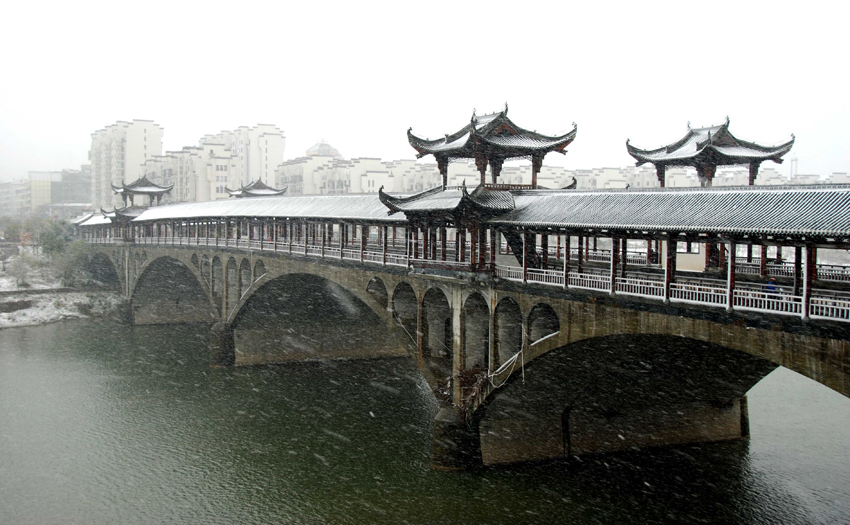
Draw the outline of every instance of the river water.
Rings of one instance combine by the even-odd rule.
[[[0,330],[0,524],[83,523],[416,523],[847,523],[850,516],[850,400],[784,368],[771,373],[748,394],[752,441],[671,448],[459,473],[435,471],[429,468],[430,425],[438,407],[411,359],[402,359],[211,370],[208,365],[208,332],[202,326],[131,327],[108,321],[74,321],[35,327]]]

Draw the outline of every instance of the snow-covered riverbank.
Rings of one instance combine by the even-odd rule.
[[[43,258],[29,254],[21,261],[21,254],[16,254],[5,260],[5,269],[0,269],[0,328],[36,325],[69,319],[100,317],[118,314],[125,302],[123,296],[116,292],[104,291],[76,291],[62,288],[62,282],[55,269]],[[14,266],[21,263],[27,264],[23,270]],[[19,284],[23,280],[27,284]]]
[[[22,293],[0,297],[0,328],[36,325],[69,319],[104,317],[118,314],[125,302],[123,296],[114,292],[64,292],[58,291],[54,293],[46,293],[34,294]]]

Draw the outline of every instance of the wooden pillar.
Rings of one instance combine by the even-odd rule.
[[[812,280],[818,280],[817,252],[817,247],[813,245],[811,247],[812,256],[811,254],[811,266]]]
[[[794,274],[793,295],[800,295],[802,286],[802,267],[803,263],[802,258],[802,247],[798,246],[794,248]]]
[[[563,287],[568,289],[569,285],[570,257],[570,248],[571,238],[568,232],[564,237],[564,248],[565,254],[564,259],[563,274],[564,280]],[[560,241],[560,235],[559,238]]]
[[[543,269],[546,269],[548,266],[548,241],[549,241],[547,232],[546,233],[541,234],[541,238],[542,265]]]
[[[625,278],[626,274],[628,261],[627,257],[628,253],[628,240],[629,239],[625,238],[620,240],[621,248],[621,276]]]
[[[442,186],[444,190],[447,185],[447,176],[448,166],[449,162],[447,157],[443,156],[435,156],[437,161],[438,169],[441,176]],[[393,232],[393,238],[395,238],[395,232]]]
[[[814,253],[812,244],[806,244],[804,248],[804,252],[803,273],[804,277],[803,281],[802,300],[801,316],[803,320],[808,320],[810,315],[811,296],[811,292],[813,277],[813,257]]]
[[[489,162],[491,169],[491,180],[493,184],[497,184],[499,176],[503,166],[504,159],[498,158],[491,158]]]
[[[749,264],[750,263],[752,262],[752,258],[753,248],[752,244],[747,244],[747,249],[746,260]]]
[[[479,224],[477,227],[478,237],[478,267],[479,271],[483,271],[485,267],[486,261],[486,229]]]
[[[307,251],[309,238],[308,234],[309,224],[305,220],[300,229],[300,233],[303,233],[303,255],[307,256]]]
[[[585,237],[584,254],[585,258],[585,262],[589,261],[589,237]],[[596,251],[596,243],[597,239],[598,238],[594,237],[594,254]]]
[[[766,269],[767,259],[767,246],[763,244],[761,247],[760,262],[760,266],[759,275],[762,277],[766,277],[767,273],[767,267]]]
[[[753,186],[757,177],[760,164],[760,162],[749,162],[749,180],[748,182],[750,186]]]
[[[441,261],[447,261],[446,249],[447,251],[446,227],[440,227],[440,245]]]
[[[723,268],[726,264],[726,252],[727,252],[725,244],[718,244],[718,267]]]
[[[676,259],[677,249],[677,242],[674,237],[670,237],[665,240],[666,246],[665,290],[664,295],[664,302],[669,304],[671,283],[675,282]]]
[[[539,173],[542,167],[543,157],[542,155],[532,155],[532,179],[531,184],[533,189],[536,189],[538,186],[537,181]]]
[[[433,260],[437,260],[437,235],[438,229],[434,227],[430,228],[430,253],[431,251],[430,258]]]
[[[660,187],[665,187],[666,171],[666,165],[656,165],[656,172]]]
[[[620,239],[616,237],[612,237],[612,245],[610,267],[610,295],[616,295],[617,268],[619,263],[620,249]]]
[[[387,259],[388,238],[387,240],[388,227],[387,226],[382,226],[382,265],[386,266]]]
[[[577,260],[578,258],[577,269],[578,273],[583,273],[583,253],[584,239],[580,234],[577,238]]]
[[[367,228],[371,228],[362,224],[360,227],[361,238],[360,247],[360,263],[364,262],[364,257],[366,248],[367,240],[369,236]]]
[[[527,245],[528,241],[528,235],[525,231],[522,234],[523,245],[522,262],[522,271],[523,273],[522,282],[525,283],[527,282],[528,265],[528,249]]]
[[[646,261],[646,265],[648,266],[652,264],[652,240],[648,240],[647,242]]]
[[[477,234],[477,227],[469,228],[470,242],[471,249],[470,252],[470,266],[473,270],[475,269],[477,253],[477,243],[478,239]]]
[[[339,223],[339,256],[340,260],[344,259],[345,235],[345,226],[343,223]]]
[[[412,230],[413,254],[413,259],[419,259],[419,252],[418,235],[419,227],[413,227]]]
[[[727,311],[732,311],[734,306],[735,275],[735,269],[736,263],[734,255],[730,255],[728,258],[727,275],[727,298],[726,305]],[[736,249],[736,244],[734,240],[730,240],[728,243],[728,250],[730,254],[734,254]]]
[[[490,263],[494,265],[496,261],[497,245],[499,234],[500,233],[496,230],[490,227],[489,231],[490,239]]]
[[[324,258],[325,256],[325,251],[327,240],[327,223],[322,222],[321,225],[321,257]]]
[[[456,246],[457,262],[465,262],[465,233],[466,229],[459,224],[456,228]]]

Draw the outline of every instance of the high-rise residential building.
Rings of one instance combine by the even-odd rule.
[[[282,162],[285,146],[285,138],[283,132],[273,124],[259,124],[253,127],[242,126],[233,131],[222,131],[218,134],[206,135],[200,139],[199,143],[203,148],[203,144],[218,144],[230,151],[231,155],[235,160],[236,168],[241,176],[237,185],[248,184],[252,181],[259,180],[269,183],[274,180],[275,171]]]
[[[147,160],[162,153],[163,128],[149,120],[134,120],[130,122],[119,121],[93,133],[89,159],[91,163],[91,172],[92,188],[91,201],[94,209],[122,206],[121,198],[112,192],[112,185],[121,186],[122,182],[131,183],[144,175],[144,165]]]
[[[237,166],[237,160],[222,143],[202,142],[201,146],[189,146],[177,151],[169,151],[164,155],[154,156],[145,163],[145,174],[150,181],[163,186],[174,184],[172,191],[163,198],[163,203],[192,202],[225,199],[229,197],[224,187],[239,187],[241,180],[241,173]]]

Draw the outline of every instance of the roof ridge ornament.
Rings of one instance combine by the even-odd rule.
[[[508,111],[508,104],[506,100],[503,113],[506,115],[507,115]]]

